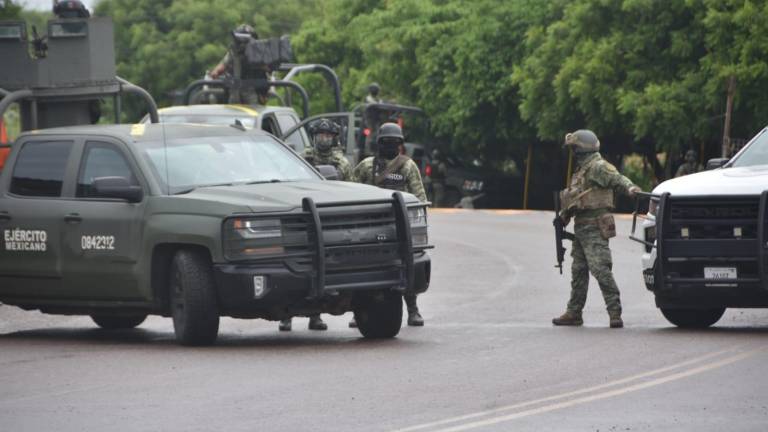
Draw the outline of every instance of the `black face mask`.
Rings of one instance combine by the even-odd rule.
[[[399,143],[393,143],[381,142],[379,145],[379,149],[378,153],[380,157],[387,159],[393,159],[399,155]]]

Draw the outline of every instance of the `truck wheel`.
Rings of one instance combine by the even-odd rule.
[[[668,321],[677,326],[683,328],[706,328],[716,323],[721,318],[725,311],[725,308],[705,309],[681,309],[661,308],[661,312]]]
[[[402,295],[397,292],[385,292],[379,294],[373,295],[361,300],[354,310],[354,316],[360,333],[366,338],[382,339],[395,337],[399,332],[401,327],[403,311],[402,300]]]
[[[140,314],[138,315],[119,315],[115,316],[105,315],[91,315],[91,319],[100,327],[104,329],[114,330],[121,329],[130,329],[138,326],[143,323],[147,316],[146,314]]]
[[[219,316],[216,298],[215,287],[210,261],[204,254],[189,250],[181,250],[176,253],[173,260],[170,279],[170,294],[171,312],[177,341],[183,345],[192,346],[201,346],[214,344],[217,336],[219,323]]]

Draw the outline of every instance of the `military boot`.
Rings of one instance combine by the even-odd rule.
[[[412,294],[407,294],[403,296],[407,307],[408,317],[407,322],[408,326],[424,326],[424,321],[422,317],[419,312],[417,304],[417,296]]]
[[[613,312],[609,311],[609,324],[610,328],[623,328],[623,321],[621,317],[621,312]]]
[[[327,330],[327,325],[321,318],[319,314],[315,315],[313,315],[309,317],[309,323],[308,328],[311,330]]]
[[[581,313],[566,311],[565,313],[558,317],[552,319],[553,325],[560,326],[579,326],[583,325],[583,321]]]
[[[281,320],[279,324],[279,331],[291,331],[292,329],[292,320],[293,319],[289,318],[287,319]]]

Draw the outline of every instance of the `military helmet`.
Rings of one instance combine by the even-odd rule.
[[[325,133],[329,133],[335,135],[339,135],[340,131],[340,128],[338,124],[326,118],[322,118],[313,123],[311,130],[312,134]]]
[[[374,82],[368,86],[368,92],[374,96],[376,96],[378,95],[380,91],[380,87],[378,83]]]
[[[381,141],[385,138],[394,138],[398,139],[402,142],[405,141],[403,133],[401,128],[398,124],[389,122],[381,125],[377,133],[377,142]]]
[[[77,0],[62,0],[57,2],[54,4],[53,11],[54,15],[60,18],[90,18],[90,13],[83,3]]]
[[[257,36],[253,27],[247,24],[241,24],[235,28],[234,33],[244,34],[248,34],[255,38],[257,38]]]
[[[575,153],[586,153],[599,151],[600,143],[598,138],[595,133],[590,130],[585,129],[582,129],[566,134],[564,146],[573,146]]]

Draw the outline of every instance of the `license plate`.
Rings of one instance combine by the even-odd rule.
[[[737,269],[734,267],[704,267],[704,275],[705,279],[722,280],[737,279]]]

